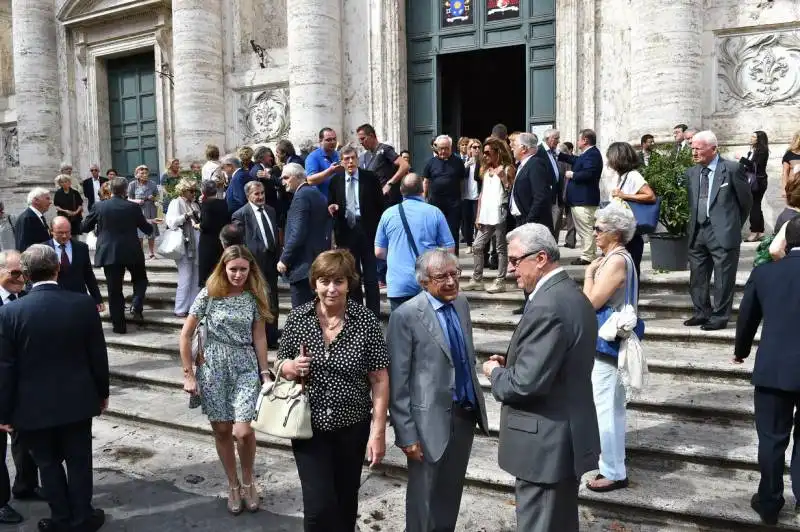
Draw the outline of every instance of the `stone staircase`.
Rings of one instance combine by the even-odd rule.
[[[731,363],[734,323],[727,330],[707,332],[682,326],[682,320],[691,315],[687,272],[651,272],[646,249],[641,286],[640,311],[647,320],[646,347],[651,375],[645,392],[629,404],[627,441],[630,489],[600,495],[581,488],[582,520],[611,520],[625,530],[758,530],[764,528],[749,506],[750,495],[757,489],[757,440],[753,424],[752,388],[749,383],[754,356],[738,367]],[[129,335],[113,335],[107,316],[105,323],[113,381],[110,414],[129,421],[207,435],[210,427],[199,410],[188,410],[178,358],[178,333],[184,321],[173,316],[176,270],[173,262],[158,259],[147,262],[150,282],[142,325],[129,325]],[[522,295],[510,277],[505,294],[469,293],[479,366],[491,354],[504,353],[518,318],[510,312],[522,304]],[[497,435],[500,405],[492,397],[487,380],[481,377],[492,436],[476,436],[467,477],[469,487],[482,497],[512,500],[513,479],[497,467]],[[389,427],[387,456],[380,472],[401,482],[406,473],[404,455],[391,444],[394,435]],[[786,504],[777,529],[800,530],[800,523],[791,511],[793,500],[787,477]],[[754,246],[744,244],[737,285],[736,306],[751,266]],[[259,445],[285,452],[291,461],[289,442],[259,435]],[[281,324],[289,312],[288,286],[281,285]],[[582,280],[583,267],[565,266],[574,279]],[[461,256],[465,279],[471,270],[472,256]],[[564,249],[562,263],[567,264],[576,253]],[[384,324],[388,317],[388,304],[383,296],[382,317]],[[490,531],[494,517],[487,515],[485,525]],[[100,283],[104,284],[101,270],[97,270]]]

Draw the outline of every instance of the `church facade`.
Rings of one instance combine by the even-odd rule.
[[[744,153],[752,130],[763,129],[769,134],[773,148],[766,218],[782,206],[778,191],[780,158],[800,121],[800,4],[795,0],[371,0],[0,0],[0,194],[7,204],[20,205],[21,196],[33,185],[51,186],[61,161],[70,162],[81,178],[93,162],[127,175],[142,162],[160,174],[168,158],[179,157],[184,165],[203,158],[205,145],[212,142],[228,152],[241,145],[271,144],[288,136],[298,147],[315,143],[320,127],[334,127],[342,144],[355,141],[355,129],[365,121],[374,124],[380,139],[410,150],[419,163],[427,157],[430,140],[436,133],[485,137],[494,122],[505,122],[511,129],[538,131],[555,125],[565,140],[573,140],[580,128],[595,128],[602,149],[615,139],[635,142],[646,132],[665,142],[677,122],[717,132],[726,153]]]

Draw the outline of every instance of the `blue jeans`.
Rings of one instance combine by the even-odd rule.
[[[290,283],[291,303],[293,309],[314,300],[315,295],[311,288],[308,277],[296,282]]]
[[[600,474],[613,482],[627,478],[625,463],[626,409],[626,393],[618,372],[616,359],[602,355],[596,355],[591,377],[595,404],[597,414],[601,448],[599,463]]]

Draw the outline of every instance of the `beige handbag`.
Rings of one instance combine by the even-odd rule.
[[[256,431],[280,438],[295,439],[309,439],[313,436],[311,421],[311,409],[302,379],[298,382],[285,379],[281,374],[282,365],[288,360],[282,360],[276,366],[276,380],[263,386],[257,405],[257,417],[251,423],[252,428]],[[305,351],[305,346],[301,346],[301,353]]]

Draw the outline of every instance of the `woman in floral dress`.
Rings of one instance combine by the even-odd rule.
[[[216,448],[229,482],[228,511],[236,516],[245,508],[252,512],[259,510],[259,496],[253,480],[253,471],[257,440],[249,423],[256,417],[256,403],[263,382],[268,374],[266,370],[259,373],[259,367],[268,368],[265,323],[273,320],[268,304],[267,285],[257,266],[251,253],[243,246],[236,245],[226,249],[206,285],[198,295],[183,326],[180,339],[180,352],[184,375],[184,390],[193,395],[199,394],[203,411],[208,416],[214,435]],[[203,354],[192,362],[191,340],[199,321],[205,317],[208,331]],[[236,453],[237,448],[242,472],[241,484],[238,477]]]
[[[147,220],[157,220],[157,209],[155,201],[158,195],[158,188],[157,184],[149,180],[149,171],[148,166],[141,165],[136,168],[135,173],[136,179],[129,183],[128,192],[128,200],[140,206],[144,215]],[[152,234],[148,236],[138,230],[140,245],[146,235],[148,239],[149,259],[155,258],[155,239],[159,234],[157,223],[153,223],[153,230]]]

